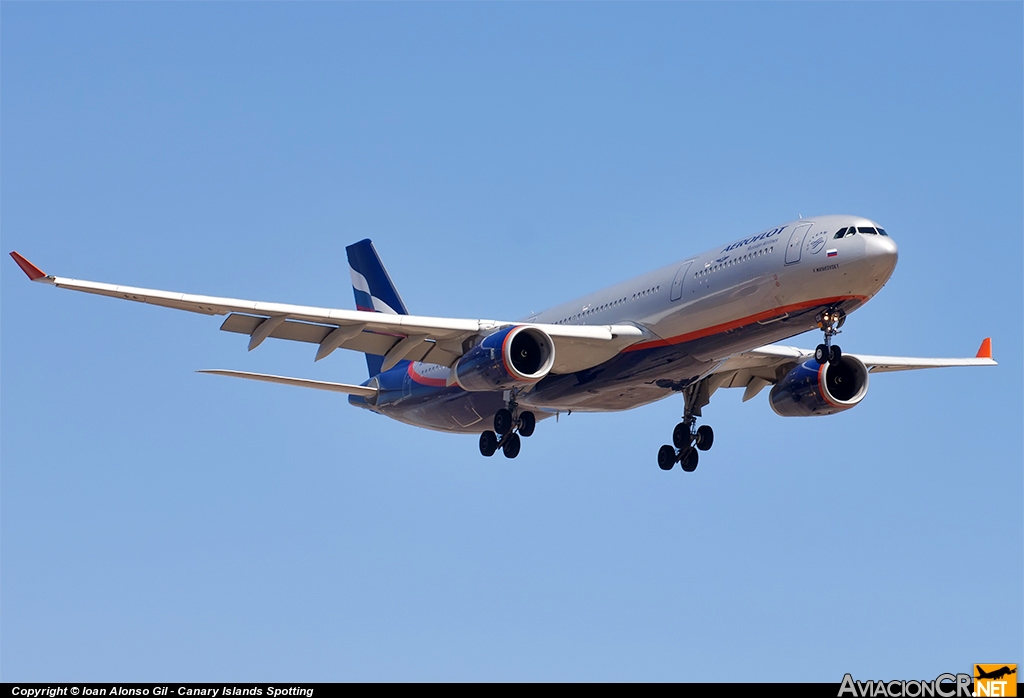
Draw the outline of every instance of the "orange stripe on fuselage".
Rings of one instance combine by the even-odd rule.
[[[632,345],[626,348],[623,352],[628,352],[674,345],[718,334],[743,327],[756,322],[773,318],[785,313],[795,312],[822,305],[827,305],[848,300],[869,300],[866,296],[853,295],[818,299],[776,308],[681,335],[665,339],[653,340]]]

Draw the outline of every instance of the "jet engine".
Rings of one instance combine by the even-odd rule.
[[[772,409],[780,416],[810,416],[834,414],[856,406],[866,395],[868,387],[868,370],[864,363],[855,357],[844,355],[837,361],[818,365],[816,360],[809,360],[793,369],[773,387],[769,396]]]
[[[483,338],[480,342],[461,357],[453,369],[456,383],[466,391],[477,392],[501,390],[526,386],[537,382],[546,376],[554,365],[555,350],[551,337],[539,328],[524,326],[513,326],[495,332]]]

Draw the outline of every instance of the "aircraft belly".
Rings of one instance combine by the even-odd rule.
[[[395,420],[421,427],[451,433],[479,433],[492,428],[491,424],[495,413],[504,406],[504,398],[501,392],[482,392],[470,393],[456,387],[434,389],[418,396],[414,399],[408,399],[381,406],[376,411]]]

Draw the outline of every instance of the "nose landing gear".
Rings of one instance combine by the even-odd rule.
[[[494,431],[487,430],[480,435],[479,446],[481,454],[486,457],[492,456],[500,447],[506,458],[512,459],[518,456],[521,446],[521,437],[529,437],[535,432],[536,418],[532,412],[526,411],[520,412],[514,394],[509,396],[507,407],[498,410],[494,418]]]
[[[839,328],[845,323],[846,313],[840,308],[833,306],[818,314],[815,318],[817,325],[824,333],[824,342],[816,347],[814,357],[818,364],[831,363],[836,363],[841,359],[842,353],[840,347],[832,344],[832,338],[840,332]]]
[[[701,408],[709,402],[710,390],[706,380],[702,380],[678,389],[684,396],[684,413],[682,421],[673,429],[673,445],[665,445],[660,448],[658,454],[658,465],[663,470],[670,470],[677,461],[684,472],[693,472],[696,468],[699,460],[698,451],[708,451],[714,442],[714,431],[708,424],[695,428],[696,417],[701,416]]]

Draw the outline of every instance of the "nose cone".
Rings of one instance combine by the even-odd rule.
[[[877,278],[884,283],[890,277],[894,270],[898,259],[898,247],[891,237],[876,235],[865,236],[865,256]]]

